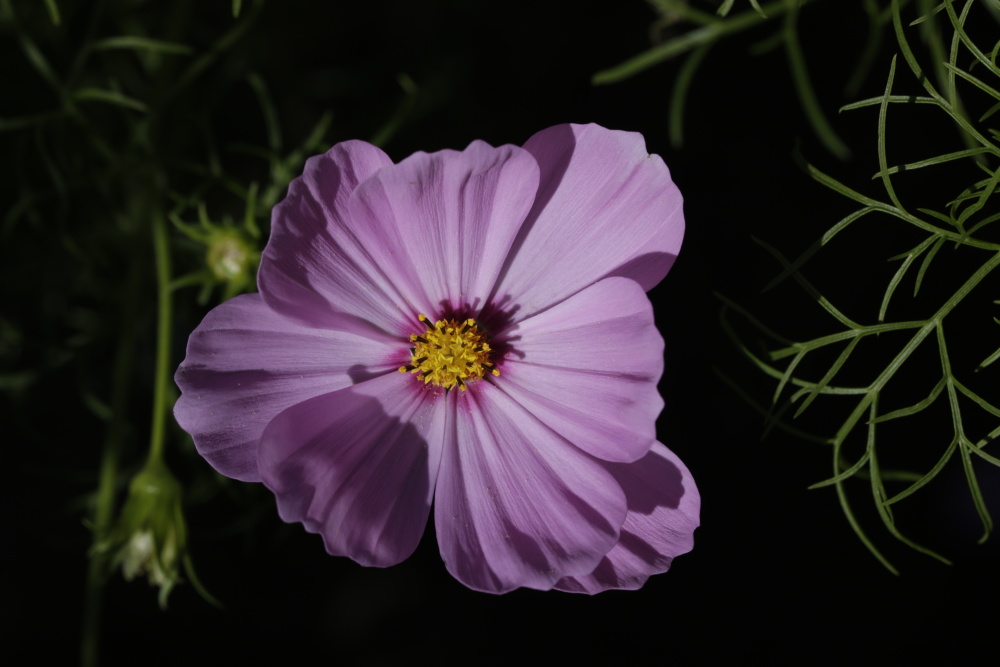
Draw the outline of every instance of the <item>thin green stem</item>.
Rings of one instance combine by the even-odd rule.
[[[785,50],[795,89],[802,107],[816,135],[827,149],[840,160],[847,160],[851,154],[850,150],[838,136],[823,113],[822,106],[817,97],[808,72],[803,51],[798,37],[797,20],[800,6],[797,0],[786,0],[786,12],[783,22],[783,29]]]
[[[166,218],[161,208],[157,205],[152,212],[153,224],[153,239],[156,269],[158,298],[158,319],[152,421],[150,440],[149,462],[162,462],[164,444],[166,419],[169,408],[167,397],[170,379],[170,358],[172,323],[172,305],[173,295],[171,281],[171,269]]]
[[[777,0],[761,7],[767,18],[754,9],[714,20],[710,23],[673,38],[616,66],[598,72],[592,78],[593,85],[603,85],[619,82],[655,65],[697,48],[707,43],[712,43],[728,35],[740,32],[785,13],[792,7],[786,0]],[[686,13],[691,11],[680,5],[680,9]]]
[[[843,441],[866,411],[873,398],[895,374],[930,333],[936,330],[947,314],[963,300],[965,296],[1000,264],[1000,251],[978,269],[926,323],[920,328],[886,368],[869,387],[866,395],[859,403],[836,435],[838,440]]]

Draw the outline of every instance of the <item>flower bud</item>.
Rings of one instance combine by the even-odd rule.
[[[182,511],[182,490],[180,484],[161,462],[150,462],[131,480],[129,494],[118,520],[106,541],[99,545],[98,551],[111,553],[110,563],[113,568],[121,565],[123,576],[130,581],[139,576],[145,576],[150,584],[159,588],[159,605],[165,607],[170,591],[180,579],[180,570],[185,550],[186,527]]]
[[[253,281],[260,254],[244,236],[234,229],[216,228],[207,240],[206,262],[211,272],[219,281],[244,283]]]

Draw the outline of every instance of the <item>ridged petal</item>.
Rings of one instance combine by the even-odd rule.
[[[451,392],[447,399],[453,402],[454,423],[447,431],[435,500],[435,520],[440,550],[449,571],[466,586],[481,591],[499,593],[522,587],[549,589],[563,576],[589,573],[617,541],[619,528],[625,516],[625,500],[619,485],[602,465],[546,427],[501,392],[483,381],[464,392]]]
[[[372,375],[393,370],[394,347],[351,334],[307,328],[294,323],[269,308],[257,293],[234,297],[212,310],[189,337],[186,356],[174,377],[182,393],[174,408],[175,417],[182,428],[192,435],[198,452],[221,474],[243,481],[259,481],[257,466],[257,443],[267,423],[287,407],[319,395],[343,388]]]
[[[633,280],[616,277],[602,280],[553,307],[517,324],[502,336],[510,347],[497,384],[511,397],[563,437],[594,456],[605,460],[632,461],[644,456],[656,438],[655,423],[664,403],[656,388],[663,369],[663,340],[655,326],[651,305],[643,289]]]
[[[628,513],[622,527],[620,540],[590,575],[566,577],[555,585],[560,590],[593,594],[609,589],[639,589],[650,576],[667,571],[675,557],[691,551],[693,544],[693,534],[700,521],[700,495],[689,471],[675,454],[657,441],[647,456],[633,463],[606,463],[607,468],[624,490],[628,504]]]
[[[347,201],[361,182],[392,162],[381,150],[363,141],[348,141],[337,144],[326,153],[307,160],[302,176],[290,182],[288,196],[273,209],[270,239],[262,255],[258,278],[260,291],[268,305],[285,316],[306,326],[342,330],[394,339],[407,333],[409,310],[396,287],[385,276],[357,225],[347,214]]]
[[[519,317],[527,317],[575,293],[601,278],[614,275],[632,278],[648,291],[666,275],[680,248],[684,230],[681,195],[661,157],[648,154],[641,134],[611,130],[592,125],[556,125],[534,135],[523,147],[535,157],[541,170],[541,181],[534,205],[519,233],[495,291],[495,298],[520,305]]]
[[[302,522],[307,531],[320,534],[329,554],[348,556],[362,565],[386,567],[402,561],[412,553],[423,534],[432,500],[443,438],[444,416],[443,403],[435,404],[430,393],[419,390],[409,376],[393,373],[294,405],[273,419],[262,436],[258,455],[262,481],[276,495],[279,514],[285,522]]]
[[[474,317],[488,297],[513,240],[530,207],[538,185],[538,167],[530,153],[516,146],[492,147],[478,140],[460,152],[447,150],[430,154],[418,152],[394,166],[379,170],[356,189],[349,203],[350,216],[357,228],[358,240],[411,307],[436,319],[444,310],[459,309]]]

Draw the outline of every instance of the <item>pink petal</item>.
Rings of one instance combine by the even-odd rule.
[[[566,577],[555,585],[560,590],[593,594],[609,589],[639,589],[650,576],[667,571],[674,557],[689,552],[693,546],[693,534],[700,521],[700,495],[688,470],[677,456],[657,441],[647,456],[633,463],[607,463],[607,467],[624,490],[628,503],[628,513],[622,527],[620,540],[593,572],[585,576]]]
[[[440,550],[450,573],[469,588],[498,594],[519,587],[550,589],[563,576],[589,573],[618,540],[618,530],[625,515],[625,500],[619,485],[603,466],[546,427],[490,384],[483,380],[464,392],[451,392],[448,396],[454,418],[444,450],[435,501],[435,520]]]
[[[344,330],[371,336],[395,338],[409,333],[406,321],[409,311],[399,293],[372,258],[369,249],[358,237],[360,231],[347,213],[347,201],[360,183],[381,168],[391,166],[391,161],[380,149],[361,141],[348,141],[337,144],[326,153],[307,160],[303,175],[290,183],[287,197],[273,209],[270,241],[263,252],[258,277],[260,291],[268,305],[281,314],[306,326]]]
[[[321,534],[329,554],[348,556],[362,565],[383,567],[401,562],[414,551],[423,533],[431,504],[440,456],[444,422],[443,402],[432,406],[430,393],[417,390],[409,377],[393,373],[292,406],[271,421],[261,439],[258,458],[262,481],[276,495],[279,514],[285,522],[302,522],[307,531]]]
[[[517,146],[492,147],[478,140],[461,152],[447,150],[431,154],[416,153],[394,166],[378,171],[358,187],[349,203],[350,217],[356,226],[357,239],[412,308],[434,317],[448,308],[479,310],[488,297],[513,240],[530,207],[538,185],[538,167],[531,155]]]
[[[613,277],[600,281],[555,306],[515,325],[503,335],[512,351],[507,354],[497,386],[552,429],[588,453],[605,460],[632,461],[644,456],[656,438],[655,422],[664,404],[656,386],[663,369],[663,340],[655,326],[651,304],[639,284],[627,278]]]
[[[267,423],[285,408],[313,397],[343,388],[372,375],[395,370],[399,363],[392,360],[395,348],[351,334],[305,328],[289,321],[266,306],[258,294],[247,294],[231,299],[212,310],[189,338],[186,357],[175,375],[175,381],[183,393],[174,406],[175,417],[182,428],[192,435],[198,452],[221,474],[243,481],[259,481],[257,466],[257,443]]]
[[[503,271],[495,296],[521,305],[520,318],[535,313],[575,293],[601,278],[614,275],[635,279],[648,291],[666,275],[680,248],[684,230],[682,197],[661,157],[648,154],[641,134],[615,131],[592,125],[558,125],[535,134],[523,147],[536,157],[541,170],[541,182],[535,203],[515,241],[513,253]]]

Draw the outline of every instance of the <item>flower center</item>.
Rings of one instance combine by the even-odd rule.
[[[426,384],[433,384],[449,390],[457,386],[464,392],[468,381],[480,379],[488,372],[498,377],[500,373],[490,360],[491,348],[487,341],[488,337],[478,326],[473,319],[458,321],[453,319],[437,321],[431,326],[427,317],[420,313],[419,320],[428,324],[423,334],[412,334],[409,338],[414,345],[409,366],[400,367],[399,372],[420,373],[420,378]]]

